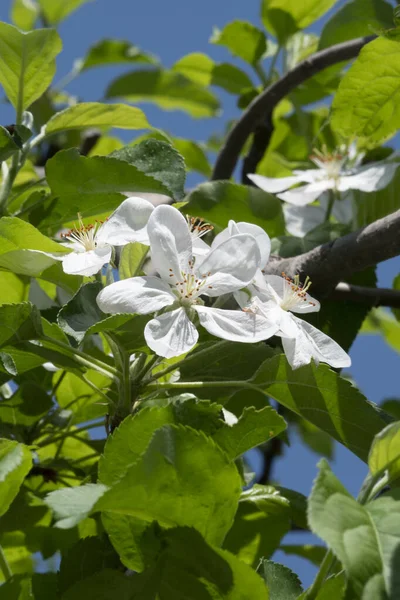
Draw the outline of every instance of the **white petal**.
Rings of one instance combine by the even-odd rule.
[[[283,210],[285,218],[285,222],[286,230],[292,235],[298,237],[304,237],[309,232],[319,225],[323,223],[325,218],[326,210],[320,206],[298,206],[287,203],[283,205]],[[320,203],[322,200],[320,197]]]
[[[319,169],[296,170],[293,171],[294,175],[296,175],[301,182],[312,183],[327,179],[326,178],[326,173],[324,169],[318,168]]]
[[[288,310],[298,313],[318,312],[320,309],[320,302],[314,298],[305,291],[305,296],[298,296],[298,301],[292,304]],[[292,284],[280,276],[272,275],[266,275],[265,278],[266,282],[273,288],[278,296],[279,296],[284,302],[288,295],[293,295],[292,290]]]
[[[211,249],[209,245],[204,242],[201,238],[195,237],[196,238],[192,238],[192,242],[193,254],[194,257],[203,257],[207,255],[210,251]]]
[[[201,325],[210,333],[215,336],[227,340],[248,343],[252,343],[268,339],[277,332],[278,326],[273,322],[266,319],[259,314],[250,312],[226,310],[202,306],[193,306],[199,316]]]
[[[155,208],[149,219],[147,228],[151,247],[151,255],[154,266],[158,272],[165,280],[170,281],[169,277],[171,273],[170,268],[177,281],[181,281],[181,270],[187,271],[188,267],[188,263],[192,260],[192,242],[187,222],[181,213],[173,207],[168,205],[161,205]]]
[[[269,193],[275,193],[280,192],[286,190],[302,180],[296,175],[280,178],[272,178],[259,175],[255,174],[247,174],[247,176],[256,186],[265,191]]]
[[[305,335],[300,331],[297,337],[293,338],[289,338],[283,337],[282,340],[283,349],[287,359],[292,369],[297,369],[310,363],[313,358],[313,348],[308,341]]]
[[[280,333],[276,335],[281,335],[281,337],[294,338],[297,334],[297,326],[295,321],[295,317],[289,312],[278,308],[275,310],[280,310],[279,321],[279,325]]]
[[[310,345],[310,352],[315,360],[324,362],[335,368],[343,368],[351,366],[351,360],[348,354],[331,338],[307,322],[297,318],[293,317],[297,323],[300,329]]]
[[[358,170],[355,174],[342,177],[340,179],[338,187],[339,191],[345,191],[349,189],[358,189],[362,191],[369,192],[380,190],[387,186],[393,178],[399,165],[398,163],[392,163],[386,164],[374,164],[374,166],[370,166],[366,165]]]
[[[271,244],[269,236],[262,228],[257,225],[245,222],[238,222],[230,221],[229,226],[216,236],[212,243],[212,248],[216,247],[234,235],[242,233],[252,235],[255,239],[259,248],[261,258],[260,267],[263,268],[268,262],[270,254]]]
[[[73,252],[65,256],[62,260],[63,271],[68,274],[87,276],[92,276],[99,272],[103,266],[109,262],[111,258],[112,250],[110,246],[106,245],[97,248],[94,250],[83,252]]]
[[[341,199],[336,201],[333,206],[332,213],[338,222],[346,224],[352,221],[353,217],[354,208],[354,204],[353,191],[348,191],[350,192],[345,193]]]
[[[113,283],[102,290],[97,297],[97,303],[101,310],[107,313],[129,313],[148,314],[159,310],[171,304],[176,300],[175,296],[171,293],[169,286],[159,278],[154,276],[148,276],[146,277],[136,277],[130,278]]]
[[[164,313],[158,317],[153,319],[146,325],[144,333],[147,344],[157,355],[167,358],[178,356],[191,350],[198,340],[198,333],[193,323],[191,322],[183,308],[179,308],[173,311]]]
[[[278,195],[279,198],[291,204],[299,206],[304,206],[313,202],[325,191],[333,188],[334,184],[333,180],[321,180],[321,181],[308,184],[307,185],[298,187],[292,190],[287,191]]]
[[[135,241],[148,245],[147,224],[148,220],[154,209],[153,205],[148,201],[138,197],[130,197],[125,200],[121,204],[101,227],[98,232],[96,239],[112,245],[119,246]]]
[[[253,278],[260,264],[260,254],[257,243],[253,236],[245,234],[240,234],[229,238],[211,251],[200,265],[197,270],[200,276],[210,273],[210,275],[207,279],[207,285],[204,286],[202,293],[211,296],[217,296],[237,290],[247,285]]]

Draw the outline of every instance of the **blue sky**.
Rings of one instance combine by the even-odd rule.
[[[208,43],[213,27],[221,27],[233,19],[244,19],[261,26],[259,15],[260,0],[203,0],[199,2],[184,0],[148,0],[139,3],[131,0],[98,0],[88,3],[62,23],[59,29],[65,47],[58,59],[57,82],[70,71],[75,59],[83,56],[91,45],[103,38],[126,39],[142,48],[159,56],[165,66],[169,66],[186,54],[193,52],[206,52],[216,61],[227,61],[232,60],[225,49]],[[385,398],[398,396],[398,383],[397,370],[400,366],[399,355],[390,349],[381,338],[373,336],[359,336],[351,349],[352,362],[351,375],[368,399],[379,403]],[[221,94],[224,112],[223,119],[193,120],[181,112],[164,112],[150,105],[143,106],[150,123],[177,136],[199,140],[207,139],[211,133],[223,131],[223,123],[239,114],[234,97],[227,94]],[[317,456],[294,439],[284,458],[277,463],[274,474],[281,484],[308,494],[316,471]],[[112,78],[130,68],[110,67],[91,70],[71,83],[67,90],[85,100],[100,100],[106,86]],[[356,495],[366,472],[366,466],[342,446],[337,445],[335,459],[332,464],[335,472],[352,493]],[[400,271],[400,258],[395,258],[378,267],[379,285],[390,287],[393,279]],[[307,562],[279,555],[277,558],[298,572],[305,585],[310,584],[315,570]],[[2,104],[0,122],[3,124],[13,122],[13,113],[9,106]],[[0,20],[9,21],[10,0],[0,4]],[[311,538],[303,534],[291,534],[288,543],[309,543]],[[127,141],[131,136],[121,134]],[[232,61],[243,68],[240,61]],[[320,30],[320,23],[313,30]]]

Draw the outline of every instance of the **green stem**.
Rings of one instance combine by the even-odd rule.
[[[0,544],[0,568],[6,581],[11,578],[13,574],[6,558],[2,547]]]
[[[123,367],[121,387],[121,396],[122,404],[126,413],[129,414],[131,410],[131,388],[130,373],[130,369],[129,354],[123,354]]]
[[[247,382],[248,381],[235,381],[228,380],[226,381],[214,381],[180,382],[170,383],[172,382],[161,383],[157,382],[153,384],[146,385],[146,390],[150,391],[164,389],[185,390],[189,389],[210,388],[210,387],[217,388],[243,388],[255,390],[260,390],[257,386]]]
[[[319,592],[333,565],[336,559],[330,549],[325,555],[314,581],[309,589],[305,592],[304,600],[315,600],[317,597]]]
[[[329,197],[328,204],[327,208],[324,221],[327,222],[329,222],[332,211],[336,197],[335,199],[335,195],[333,191],[330,192]]]
[[[265,88],[269,85],[269,81],[268,77],[263,68],[260,62],[257,63],[252,66],[260,79],[263,86]]]
[[[118,379],[118,373],[115,368],[77,349],[71,347],[56,339],[45,336],[42,340],[49,345],[50,344],[60,349],[81,364],[95,370],[112,379],[114,378]]]
[[[5,175],[1,186],[0,193],[0,216],[4,215],[7,204],[7,201],[15,179],[18,173],[19,168],[20,152],[17,152],[13,155],[11,165],[8,171]]]
[[[153,368],[159,361],[160,357],[156,355],[153,355],[148,361],[144,363],[141,369],[133,376],[132,381],[136,383],[136,382],[140,382]],[[149,380],[153,380],[157,377],[153,377]]]
[[[83,373],[80,377],[87,385],[106,400],[108,405],[113,404],[113,403],[112,399],[87,378]]]
[[[183,365],[187,365],[189,363],[194,359],[198,359],[199,357],[206,356],[210,350],[209,345],[207,348],[203,349],[191,354],[185,358],[180,361],[175,363],[156,373],[149,380],[150,382],[164,377],[168,374],[178,369]],[[212,348],[222,347],[230,343],[222,340],[213,345]]]
[[[76,434],[85,431],[99,427],[103,425],[105,421],[100,421],[102,422],[91,423],[61,434],[57,436],[52,436],[50,435],[46,438],[40,442],[35,445],[40,448],[47,446],[51,444],[56,443],[65,439],[68,437],[76,437]]]

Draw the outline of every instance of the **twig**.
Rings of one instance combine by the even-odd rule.
[[[389,288],[371,288],[340,282],[336,287],[330,296],[330,299],[341,301],[349,301],[369,304],[372,306],[387,306],[396,308],[400,308],[400,291]]]
[[[363,46],[377,37],[372,35],[335,45],[316,53],[301,62],[279,80],[270,86],[252,101],[230,132],[217,158],[211,180],[230,179],[234,170],[242,149],[248,137],[256,128],[261,123],[271,115],[274,108],[284,97],[299,85],[320,71],[337,63],[351,59],[357,56]]]
[[[308,274],[313,284],[313,290],[317,290],[325,296],[330,294],[331,290],[341,281],[350,278],[352,274],[394,257],[400,254],[400,210],[395,212],[343,237],[317,247],[308,252],[295,257],[283,259],[273,257],[263,271],[267,274],[280,275],[283,271],[291,277],[298,273],[303,280]]]

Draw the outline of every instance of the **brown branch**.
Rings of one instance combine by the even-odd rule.
[[[320,71],[339,62],[349,60],[356,57],[364,45],[372,40],[377,36],[367,36],[332,46],[314,54],[301,62],[292,70],[275,83],[270,86],[252,101],[230,132],[217,158],[211,180],[229,179],[232,175],[244,144],[249,136],[259,124],[271,118],[272,112],[276,105],[289,93],[299,85]]]
[[[400,254],[400,210],[395,212],[343,237],[317,247],[308,252],[295,257],[282,259],[275,257],[268,264],[265,269],[266,274],[280,274],[285,271],[291,277],[298,273],[303,280],[308,274],[313,283],[313,289],[323,295],[328,295],[339,282],[350,278],[353,273],[361,271]]]
[[[366,287],[340,282],[329,297],[331,299],[339,301],[348,301],[360,303],[365,303],[375,307],[378,306],[386,306],[396,308],[400,308],[400,291],[389,288],[374,288]]]

